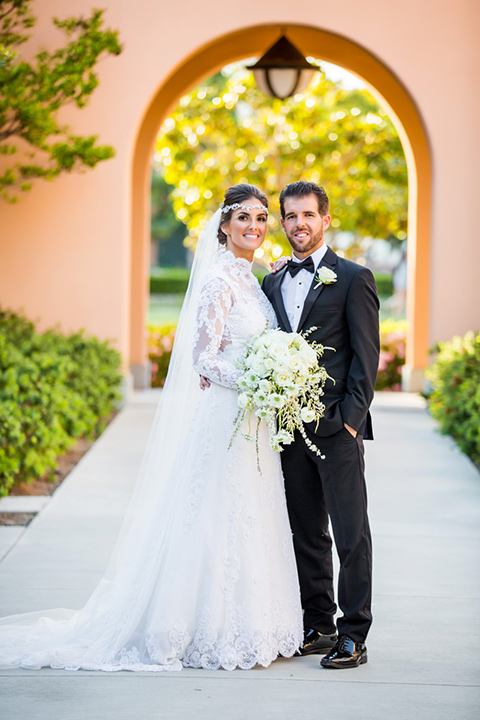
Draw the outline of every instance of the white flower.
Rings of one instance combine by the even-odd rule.
[[[258,406],[261,406],[267,404],[268,400],[267,394],[262,392],[263,391],[259,391],[254,394],[253,399],[254,403]]]
[[[239,390],[247,390],[249,387],[249,385],[245,377],[242,376],[237,382],[237,386]]]
[[[306,423],[313,422],[315,419],[315,412],[305,407],[301,409],[301,417],[302,421]]]
[[[243,409],[248,405],[250,398],[248,394],[246,393],[241,393],[238,397],[238,406]]]
[[[307,347],[303,351],[302,355],[306,361],[310,364],[314,366],[317,364],[317,354],[313,348],[307,343]]]
[[[243,376],[246,382],[249,387],[256,387],[258,383],[258,379],[257,375],[254,371],[250,371]]]
[[[271,383],[267,380],[263,379],[259,381],[259,390],[264,393],[269,393],[271,390]]]
[[[279,394],[275,393],[269,397],[269,405],[278,409],[280,409],[285,403],[285,397]]]
[[[262,419],[266,417],[267,417],[267,411],[263,408],[259,408],[255,411],[255,415],[259,418]]]
[[[274,439],[277,442],[282,444],[287,445],[292,443],[294,439],[292,435],[286,431],[284,430],[280,430],[276,435]]]
[[[282,387],[285,386],[290,385],[294,379],[293,374],[287,370],[282,369],[275,373],[274,374],[274,378],[278,385]]]
[[[286,345],[279,343],[273,342],[269,349],[270,353],[270,357],[276,360],[283,358],[288,358],[288,349]]]
[[[255,374],[256,383],[258,386],[259,379],[264,376],[268,374],[268,372],[264,364],[261,360],[255,360],[255,362],[251,368],[251,372]]]
[[[335,272],[328,268],[323,266],[318,269],[315,279],[317,281],[317,285],[314,286],[314,290],[321,284],[329,285],[335,283],[337,280],[337,276]]]
[[[290,370],[294,371],[298,374],[302,375],[306,372],[307,368],[307,364],[299,353],[290,357],[288,362],[288,366]]]

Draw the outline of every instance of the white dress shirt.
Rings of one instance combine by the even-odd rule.
[[[311,254],[314,264],[315,270],[314,274],[304,269],[299,270],[293,278],[288,270],[285,272],[281,287],[282,296],[284,305],[292,330],[297,331],[304,304],[315,274],[319,265],[327,251],[328,247],[324,242],[321,247]],[[292,260],[298,263],[303,262],[294,255],[292,255]]]

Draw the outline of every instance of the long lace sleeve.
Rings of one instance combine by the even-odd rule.
[[[228,329],[226,325],[227,316],[233,304],[233,293],[227,282],[217,276],[206,284],[202,290],[200,295],[196,330],[193,349],[193,360],[194,368],[199,374],[203,375],[213,382],[236,390],[236,382],[242,372],[235,366],[234,362],[224,355],[224,350],[230,343]]]

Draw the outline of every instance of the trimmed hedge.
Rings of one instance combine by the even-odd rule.
[[[157,268],[154,273],[150,276],[150,294],[185,294],[188,284],[190,272],[189,268]],[[265,273],[255,273],[260,283],[262,282]]]
[[[187,288],[190,272],[188,268],[154,268],[150,277],[150,294],[168,294],[185,293]],[[392,275],[385,273],[379,273],[374,274],[378,295],[383,298],[390,297],[394,292]],[[265,269],[265,273],[255,273],[260,283],[267,271]]]
[[[15,480],[28,481],[54,470],[58,456],[74,444],[76,439],[85,436],[91,440],[103,431],[109,416],[120,400],[119,388],[122,378],[120,373],[121,359],[118,352],[95,338],[85,338],[81,332],[65,336],[52,330],[42,334],[36,334],[33,323],[9,311],[0,311],[0,495],[5,495]]]
[[[378,294],[380,298],[387,298],[391,297],[394,293],[393,278],[391,274],[387,273],[378,272],[374,272],[374,276]]]
[[[432,384],[433,390],[428,398],[431,414],[440,424],[442,433],[449,434],[455,439],[461,450],[467,454],[475,464],[480,465],[480,332],[469,331],[464,337],[455,336],[450,342],[439,343],[437,358],[425,374]]]

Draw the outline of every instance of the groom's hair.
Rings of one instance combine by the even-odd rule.
[[[283,189],[280,195],[280,205],[281,215],[284,220],[285,216],[285,199],[293,197],[295,198],[308,196],[312,194],[316,196],[317,200],[319,213],[322,217],[328,214],[329,208],[329,200],[324,188],[319,186],[312,182],[302,181],[298,181],[289,184]]]

